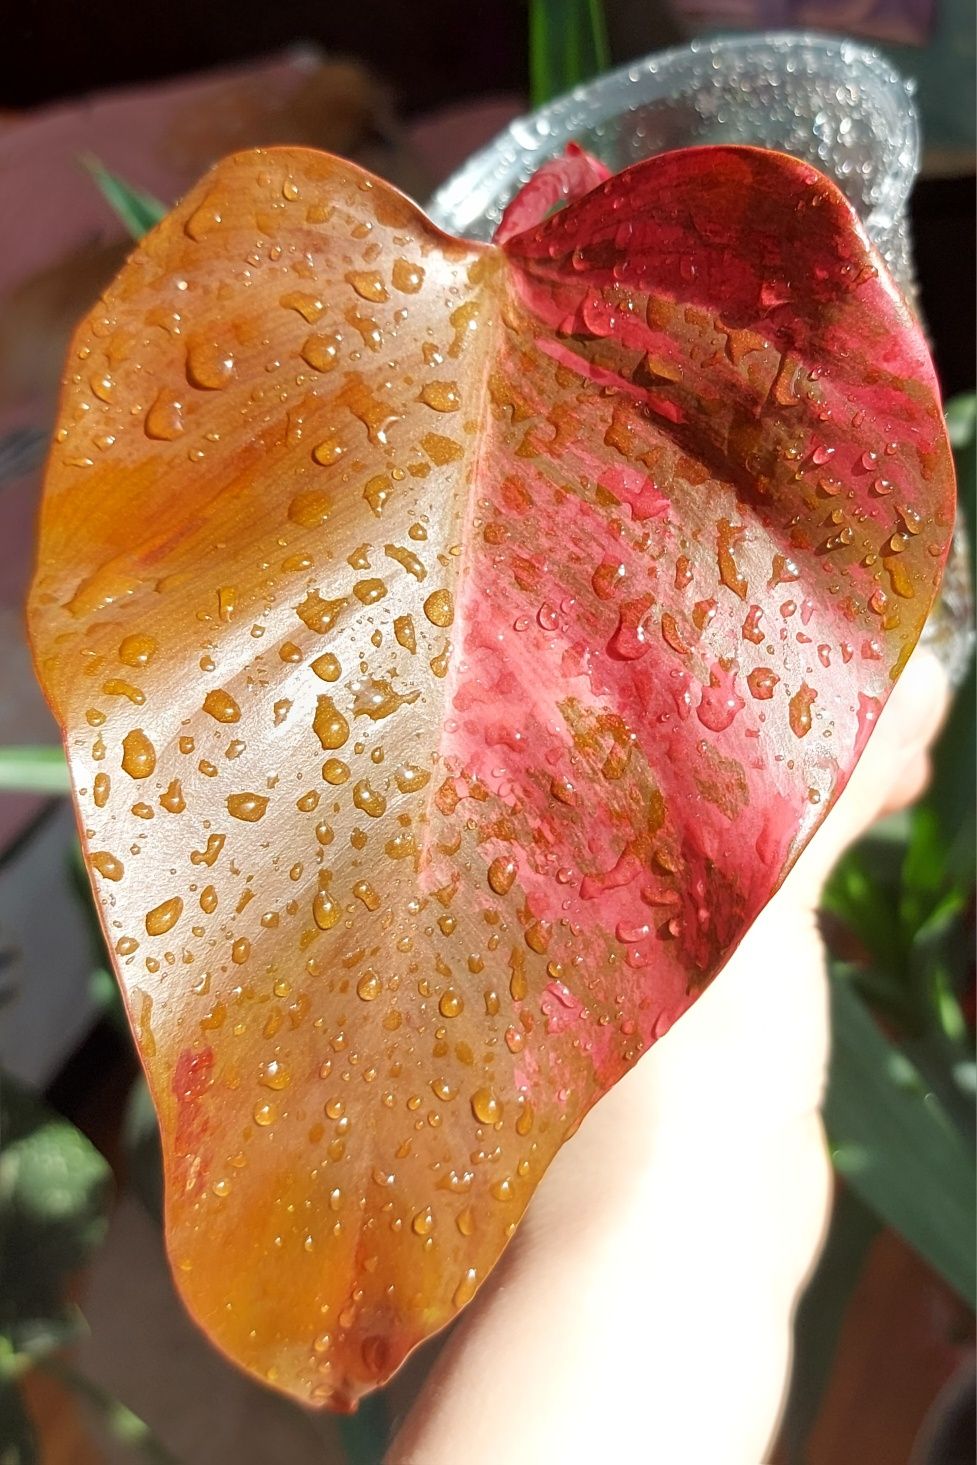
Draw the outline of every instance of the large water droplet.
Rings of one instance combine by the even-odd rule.
[[[313,723],[313,729],[324,750],[335,750],[345,745],[349,735],[349,725],[346,719],[336,707],[334,701],[329,696],[320,695],[317,700],[317,705]]]
[[[141,729],[134,729],[127,734],[123,740],[122,768],[131,778],[140,779],[148,777],[154,772],[156,765],[156,751],[151,741]]]
[[[812,705],[817,698],[817,692],[805,683],[803,684],[789,701],[789,722],[792,732],[798,737],[804,737],[810,731],[812,724],[812,716],[811,709]]]
[[[462,399],[456,381],[431,381],[424,385],[420,394],[420,399],[424,404],[441,413],[448,413],[457,411],[461,408]]]
[[[744,701],[735,690],[735,669],[719,664],[711,670],[709,686],[703,688],[702,696],[696,711],[700,722],[711,731],[719,732],[728,728],[745,705]]]
[[[392,281],[394,288],[402,293],[415,294],[419,292],[423,283],[425,272],[422,266],[410,262],[402,258],[398,258],[394,263],[392,270]]]
[[[453,600],[450,591],[442,588],[431,593],[426,599],[423,607],[425,615],[432,624],[442,628],[448,628],[453,622]]]
[[[152,636],[140,632],[127,636],[120,642],[118,653],[120,660],[129,666],[141,668],[147,665],[157,649],[157,643]]]
[[[266,796],[252,792],[238,792],[228,796],[226,803],[229,814],[236,818],[245,822],[256,822],[264,816],[269,801]]]
[[[360,298],[373,303],[383,303],[389,298],[387,291],[379,274],[373,271],[360,271],[358,272],[348,272],[345,276],[346,281]]]
[[[214,341],[200,340],[190,344],[187,351],[186,368],[187,378],[191,385],[201,390],[219,390],[227,386],[233,376],[234,366],[234,355],[225,347]]]
[[[503,896],[510,890],[517,873],[517,866],[514,860],[505,856],[499,856],[490,863],[487,876],[489,885],[496,894]]]
[[[312,911],[314,922],[321,930],[326,931],[331,929],[338,923],[342,913],[341,906],[329,894],[325,889],[319,889],[313,898]]]
[[[179,897],[172,897],[151,910],[146,914],[145,925],[148,934],[155,937],[165,934],[175,926],[183,912],[183,900]]]
[[[91,853],[90,859],[93,866],[103,878],[115,882],[121,880],[124,874],[124,866],[121,860],[110,853],[105,851]]]
[[[170,783],[164,793],[160,796],[159,803],[167,812],[175,814],[183,812],[186,806],[180,780],[174,779]]]
[[[481,1123],[493,1125],[499,1122],[502,1116],[502,1106],[492,1091],[486,1087],[481,1087],[472,1094],[470,1102],[473,1115]]]
[[[780,679],[769,667],[757,667],[747,675],[747,684],[751,694],[756,700],[769,700],[773,695],[774,690]]]
[[[206,694],[203,704],[203,710],[220,723],[228,724],[237,722],[240,718],[240,709],[237,702],[229,693],[222,689],[213,689]]]

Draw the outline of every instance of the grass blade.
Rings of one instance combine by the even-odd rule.
[[[905,1054],[884,1036],[841,968],[831,982],[833,1049],[824,1115],[834,1164],[851,1188],[878,1217],[898,1232],[973,1307],[977,1293],[973,1240],[975,1225],[975,1167],[972,1151]]]
[[[532,105],[537,107],[608,69],[610,62],[609,48],[602,0],[530,0],[530,85]]]
[[[123,223],[134,240],[139,240],[168,213],[168,207],[148,193],[132,186],[111,172],[94,156],[85,156],[81,160],[106,200]]]

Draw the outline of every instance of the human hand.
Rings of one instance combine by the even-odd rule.
[[[944,671],[928,651],[917,651],[910,661],[842,798],[717,980],[669,1034],[596,1107],[553,1162],[505,1256],[453,1332],[388,1456],[390,1465],[497,1465],[639,1460],[672,1465],[757,1465],[768,1458],[787,1381],[794,1306],[824,1240],[832,1183],[819,1111],[828,1054],[827,969],[814,915],[823,881],[843,850],[879,815],[912,802],[927,782],[927,750],[945,711],[948,693]]]

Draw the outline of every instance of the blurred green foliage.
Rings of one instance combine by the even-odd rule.
[[[106,1161],[72,1124],[52,1112],[8,1075],[0,1075],[0,1422],[0,1462],[4,1465],[27,1465],[37,1457],[33,1429],[15,1386],[24,1373],[58,1353],[84,1329],[81,1314],[67,1299],[70,1282],[104,1238],[112,1179]]]

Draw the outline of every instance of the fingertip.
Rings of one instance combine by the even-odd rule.
[[[930,780],[932,769],[932,761],[927,750],[915,754],[909,758],[879,812],[883,816],[898,812],[912,805],[924,792]]]
[[[839,799],[800,860],[792,888],[804,891],[806,898],[816,901],[825,878],[846,848],[861,835],[881,816],[907,807],[924,792],[930,773],[929,749],[944,721],[950,700],[950,688],[944,667],[927,647],[915,649],[878,720],[878,724]]]

